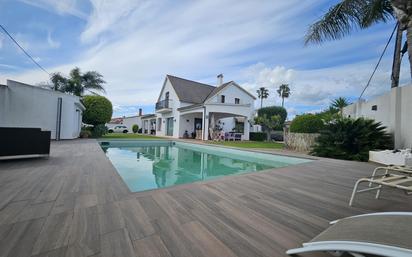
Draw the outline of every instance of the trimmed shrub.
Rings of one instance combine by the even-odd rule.
[[[83,114],[83,122],[86,124],[94,125],[104,124],[110,121],[112,114],[112,105],[110,101],[106,98],[102,96],[96,95],[88,95],[83,97],[83,103],[86,108]]]
[[[340,118],[333,122],[327,124],[320,134],[311,153],[314,155],[339,159],[362,161],[368,161],[370,150],[391,149],[393,148],[393,143],[392,136],[386,132],[386,127],[382,126],[380,122],[376,122],[372,120],[360,118],[356,119],[344,118]]]
[[[99,125],[95,125],[92,130],[92,137],[97,138],[101,137],[102,136],[108,132],[107,127],[103,124],[97,124]]]
[[[250,132],[249,135],[249,140],[254,141],[265,141],[267,137],[266,133],[262,132]]]
[[[305,114],[295,117],[291,123],[290,128],[290,132],[295,133],[318,133],[324,128],[324,124],[321,117],[319,115],[309,114]]]
[[[132,127],[132,129],[133,133],[137,133],[139,129],[139,126],[136,124],[135,123]]]
[[[280,127],[276,129],[282,129],[285,121],[287,117],[287,113],[286,109],[280,106],[268,106],[270,107],[266,107],[258,109],[258,113],[257,111],[259,117],[263,117],[265,115],[268,117],[270,117],[278,115],[280,118]]]

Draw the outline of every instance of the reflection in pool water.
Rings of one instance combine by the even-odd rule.
[[[118,172],[131,191],[135,192],[152,189],[159,188],[188,183],[241,173],[253,172],[278,167],[284,167],[291,164],[284,161],[285,157],[280,161],[261,161],[249,157],[221,152],[214,153],[209,150],[204,151],[200,148],[192,148],[186,145],[162,144],[152,144],[154,145],[130,146],[101,146],[106,154],[116,168]]]

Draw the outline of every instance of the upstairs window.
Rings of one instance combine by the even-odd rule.
[[[240,99],[239,98],[235,98],[235,104],[240,104]]]
[[[165,95],[165,99],[168,100],[169,98],[169,92],[166,92]]]
[[[225,103],[225,95],[221,95],[221,103]]]

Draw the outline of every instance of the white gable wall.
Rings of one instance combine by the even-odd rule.
[[[166,91],[167,92],[169,92],[169,100],[170,98],[169,106],[172,110],[171,112],[165,113],[156,113],[157,118],[156,120],[157,124],[159,122],[159,118],[161,118],[161,125],[160,130],[156,130],[156,135],[162,136],[166,136],[166,119],[169,118],[173,117],[174,121],[173,128],[173,137],[178,138],[179,136],[179,125],[180,121],[179,116],[179,111],[176,109],[187,105],[182,105],[173,87],[168,78],[166,78],[164,86],[161,92],[159,97],[159,101],[165,100]]]
[[[253,105],[254,101],[254,99],[248,94],[243,90],[236,86],[232,84],[227,86],[223,89],[217,94],[206,101],[206,103],[220,103],[221,101],[221,95],[225,95],[225,103],[230,104],[235,104],[235,98],[239,98],[240,100],[240,105],[249,104]]]

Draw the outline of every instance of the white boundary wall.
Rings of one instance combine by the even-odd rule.
[[[394,134],[395,144],[395,148],[412,148],[412,86],[410,85],[390,89],[392,91],[368,101],[360,101],[348,106],[344,108],[344,115],[348,117],[349,116],[354,118],[363,117],[373,119],[380,122],[387,127],[389,132]]]

